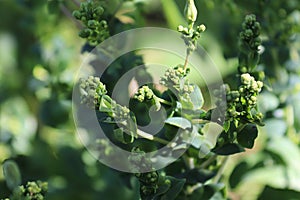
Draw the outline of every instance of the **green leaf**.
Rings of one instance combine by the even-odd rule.
[[[8,160],[4,162],[3,167],[3,172],[6,182],[7,186],[10,190],[14,190],[16,188],[21,185],[21,175],[17,163],[11,160]]]
[[[257,139],[258,134],[258,130],[256,125],[254,124],[249,124],[245,126],[241,131],[237,133],[237,140],[239,144],[246,148],[253,148],[256,137]]]
[[[159,176],[158,184],[158,188],[154,196],[153,197],[154,200],[155,198],[159,199],[159,195],[160,196],[164,194],[169,190],[171,186],[171,182],[166,180],[164,176]]]
[[[199,134],[198,132],[198,128],[197,126],[193,126],[192,134],[191,138],[192,136],[192,140],[190,142],[191,145],[198,149],[200,148],[203,143],[205,143],[206,138],[205,137],[205,136]],[[186,139],[189,140],[191,139],[189,138]],[[187,142],[189,141],[185,141]]]
[[[166,180],[167,179],[171,181],[171,185],[169,190],[163,195],[162,194],[161,200],[172,200],[176,198],[183,188],[184,185],[186,181],[185,179],[178,179],[170,176],[166,176]]]
[[[122,143],[127,144],[132,143],[134,140],[133,134],[130,134],[124,133],[124,129],[122,128],[118,128],[120,129],[115,129],[114,132],[114,136],[116,140]]]
[[[195,169],[197,168],[190,170],[184,173],[184,177],[186,178],[186,183],[189,184],[205,183],[208,180],[215,176],[216,173],[214,171],[201,169]]]
[[[278,98],[273,94],[269,92],[265,92],[261,94],[260,93],[258,100],[258,106],[260,111],[264,113],[268,111],[274,110],[278,107],[279,103],[280,103]]]
[[[272,138],[268,143],[266,147],[267,151],[271,151],[281,157],[281,158],[287,167],[288,165],[288,169],[294,170],[299,175],[293,174],[294,178],[298,177],[298,180],[300,180],[299,164],[300,162],[300,148],[293,141],[286,137],[275,137],[277,138]]]
[[[197,85],[193,85],[194,89],[194,90],[190,95],[191,101],[193,105],[193,109],[199,110],[200,109],[201,109],[204,103],[204,101],[201,90],[200,89]]]
[[[107,95],[103,95],[101,98],[100,102],[99,109],[100,112],[104,112],[107,113],[112,112],[111,102],[111,98]]]
[[[223,126],[223,127],[226,133],[227,131],[228,133],[228,131],[230,127],[230,123],[231,125],[230,121],[225,121],[224,125]]]
[[[244,175],[249,171],[249,167],[247,163],[244,161],[242,162],[240,162],[234,169],[231,174],[229,178],[229,181],[230,187],[234,189],[241,181],[243,177],[243,175]]]
[[[115,129],[114,132],[114,136],[116,140],[120,142],[125,143],[124,137],[123,134],[124,134],[123,131],[124,131],[123,128],[118,128],[120,129]]]
[[[165,123],[181,128],[184,129],[191,128],[192,126],[191,122],[185,118],[179,117],[172,117],[167,119],[166,118]]]
[[[193,110],[193,105],[189,98],[185,98],[184,96],[180,96],[180,104],[182,109],[185,110]]]
[[[287,126],[286,121],[285,121],[281,119],[277,119],[273,118],[265,121],[265,125],[264,130],[265,128],[266,132],[270,138],[280,137],[284,135],[287,129]]]
[[[197,126],[193,126],[192,134],[191,138],[193,139],[191,141],[189,137],[185,142],[186,142],[190,144],[194,147],[198,149],[199,149],[198,156],[200,158],[202,158],[206,156],[210,151],[211,148],[212,150],[213,145],[205,136],[198,133],[198,128]]]
[[[263,191],[258,198],[258,200],[272,199],[273,200],[283,200],[281,199],[288,200],[299,200],[300,196],[300,192],[298,191],[286,189],[283,189],[273,188],[269,186],[266,186]]]
[[[238,144],[232,143],[228,143],[220,147],[216,148],[215,147],[212,151],[217,154],[220,155],[229,155],[237,153],[243,152],[245,151],[243,147]]]
[[[222,200],[226,199],[225,196],[224,190],[225,188],[223,184],[207,184],[209,185],[204,185],[199,188],[193,192],[191,196],[189,196],[189,199],[194,200],[200,200],[198,199],[205,200]]]

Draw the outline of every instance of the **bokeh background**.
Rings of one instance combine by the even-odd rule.
[[[69,199],[138,199],[138,184],[136,180],[102,165],[87,152],[77,136],[71,109],[73,83],[83,57],[82,48],[85,44],[85,40],[78,37],[81,24],[72,17],[72,11],[78,8],[78,1],[56,0],[0,0],[0,164],[7,159],[13,159],[19,166],[22,176],[22,183],[37,179],[49,182],[49,190],[47,198],[52,200]],[[262,27],[262,37],[263,41],[261,59],[259,67],[265,71],[266,77],[265,82],[267,86],[260,98],[259,106],[265,117],[264,121],[266,125],[260,129],[259,135],[254,149],[231,157],[224,173],[224,179],[228,186],[228,196],[233,199],[300,199],[300,41],[300,4],[298,0],[206,0],[195,0],[198,8],[197,24],[204,23],[207,29],[200,41],[222,74],[225,82],[231,82],[236,75],[238,50],[238,36],[244,16],[251,13],[255,13]],[[135,27],[154,26],[176,29],[179,24],[184,24],[182,12],[186,1],[178,0],[133,0],[125,3],[121,0],[106,1],[113,7],[122,3],[117,17],[124,25],[114,29],[113,34]],[[1,164],[0,171],[0,198],[8,197],[11,193],[5,183]]]

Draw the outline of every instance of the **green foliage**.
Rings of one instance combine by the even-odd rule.
[[[160,1],[131,0],[89,1],[66,1],[60,0],[46,1],[1,1],[0,9],[0,53],[0,158],[3,174],[0,173],[0,198],[21,199],[119,199],[214,199],[299,199],[299,166],[300,161],[299,70],[299,4],[297,0],[273,1],[264,0],[242,1],[225,0],[199,1],[164,0]],[[83,81],[82,90],[83,103],[96,110],[99,121],[113,143],[129,151],[137,151],[141,155],[130,163],[147,163],[143,155],[156,150],[172,140],[181,145],[169,144],[171,154],[187,150],[178,160],[161,170],[139,174],[131,174],[116,172],[96,162],[74,135],[75,130],[70,112],[73,81],[80,59],[79,52],[89,50],[110,36],[129,29],[147,26],[167,26],[180,31],[187,48],[187,58],[195,49],[199,40],[219,67],[226,85],[215,92],[216,102],[209,103],[206,90],[189,70],[185,63],[175,64],[167,70],[161,81],[169,90],[162,92],[151,84],[142,85],[127,107],[122,100],[130,97],[127,91],[121,91],[114,100],[110,97],[116,82],[128,71],[148,61],[137,52],[131,52],[117,59],[103,74],[101,80],[95,77]],[[155,135],[139,130],[137,125],[146,125],[150,120],[151,114],[164,115],[164,109],[168,117],[155,117],[155,124],[163,120],[163,129]],[[96,149],[107,156],[114,153],[114,149],[104,140],[100,138],[94,141]],[[146,69],[141,67],[136,73],[135,80],[139,83],[153,81]],[[88,43],[82,47],[73,22],[81,29],[79,35]],[[34,180],[46,180],[50,188],[45,198],[46,183]],[[81,139],[87,138],[85,130],[79,130]],[[220,129],[205,130],[209,125],[216,126]],[[181,137],[176,137],[176,133],[180,133]]]
[[[182,35],[187,47],[186,59],[184,65],[179,64],[175,67],[168,68],[160,80],[160,84],[164,85],[168,90],[161,94],[158,90],[150,89],[151,85],[145,85],[138,89],[134,97],[140,104],[149,103],[156,106],[155,113],[162,108],[169,110],[167,118],[163,123],[176,127],[181,134],[175,137],[171,143],[167,140],[174,130],[165,127],[158,136],[153,136],[149,133],[139,130],[137,119],[144,117],[139,113],[117,103],[108,95],[104,84],[96,77],[91,76],[85,80],[81,80],[80,87],[82,103],[89,105],[88,101],[99,111],[110,116],[103,123],[115,124],[113,131],[115,142],[126,143],[131,151],[139,153],[138,159],[133,157],[129,159],[135,172],[142,168],[151,169],[151,163],[143,158],[148,148],[141,145],[140,140],[149,140],[145,142],[152,146],[151,150],[158,150],[160,145],[169,145],[172,151],[190,148],[199,152],[195,156],[186,154],[182,156],[188,166],[181,168],[180,179],[170,176],[165,176],[156,171],[135,174],[140,183],[140,195],[142,199],[174,199],[179,196],[188,194],[191,187],[196,187],[195,191],[199,190],[199,195],[206,199],[212,198],[221,199],[225,198],[224,193],[220,192],[224,187],[219,185],[211,185],[207,184],[199,189],[198,182],[205,183],[216,176],[216,169],[221,173],[222,167],[215,163],[211,163],[219,155],[228,155],[243,152],[245,148],[253,148],[255,139],[258,135],[256,124],[262,125],[262,115],[257,108],[257,98],[262,89],[263,84],[248,73],[241,73],[238,90],[230,90],[229,86],[225,85],[215,94],[218,98],[216,106],[207,112],[203,110],[204,100],[202,93],[198,86],[191,84],[188,78],[190,70],[187,65],[189,55],[196,49],[197,41],[200,37],[200,33],[206,29],[202,24],[194,31],[193,26],[196,19],[197,11],[193,1],[187,1],[187,20],[190,26],[186,29],[180,26],[178,30]],[[243,25],[244,30],[240,35],[241,45],[247,45],[251,47],[241,52],[247,56],[254,52],[257,54],[259,44],[252,42],[259,39],[259,25],[254,15],[248,15]],[[219,135],[215,148],[202,133],[203,126],[210,121],[209,115],[214,110],[218,111],[220,125],[224,126],[224,131]],[[189,165],[193,166],[189,173],[185,173]],[[249,56],[247,62],[257,58]],[[246,64],[255,69],[257,62],[253,65]],[[191,179],[191,174],[196,175],[196,179]],[[200,163],[204,161],[207,162],[204,167]],[[225,116],[224,124],[220,120]],[[146,166],[139,168],[139,163]],[[165,94],[172,98],[166,98]],[[202,124],[198,122],[203,120]]]

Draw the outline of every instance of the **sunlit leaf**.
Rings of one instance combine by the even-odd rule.
[[[201,109],[204,103],[204,101],[201,90],[200,89],[197,85],[193,85],[194,90],[193,91],[190,95],[191,101],[193,105],[193,109],[197,109],[195,110]]]
[[[184,118],[180,117],[170,117],[172,118],[167,118],[169,119],[165,120],[165,123],[178,127],[184,129],[191,128],[192,125],[190,121]]]

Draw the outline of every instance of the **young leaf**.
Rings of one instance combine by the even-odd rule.
[[[109,96],[105,95],[104,94],[101,98],[99,107],[99,111],[102,112],[109,113],[107,112],[112,112],[111,102],[111,98]]]
[[[229,132],[228,131],[230,127],[230,121],[225,121],[225,122],[223,126],[223,127],[225,131],[225,132]]]

